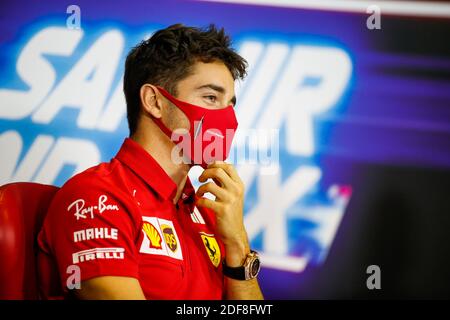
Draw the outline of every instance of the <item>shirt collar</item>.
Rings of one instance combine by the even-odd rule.
[[[127,166],[136,174],[141,178],[155,191],[165,200],[171,200],[175,197],[177,188],[176,184],[158,163],[141,145],[129,138],[126,138],[115,158]]]

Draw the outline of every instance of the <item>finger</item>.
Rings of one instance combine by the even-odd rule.
[[[203,207],[212,210],[217,213],[219,211],[221,204],[218,202],[202,197],[196,201],[196,205],[199,207]]]
[[[222,168],[230,177],[233,181],[240,183],[242,183],[242,182],[239,175],[238,175],[237,171],[233,165],[222,161],[215,161],[215,162],[209,165],[208,168]]]
[[[215,196],[220,200],[226,200],[230,198],[227,192],[216,184],[212,182],[208,182],[208,183],[201,185],[198,189],[196,193],[199,197],[202,197],[205,193],[209,192]]]
[[[199,177],[199,181],[202,182],[206,182],[206,180],[211,179],[215,179],[219,181],[214,181],[219,184],[223,187],[228,188],[233,187],[234,182],[228,174],[221,168],[207,168],[209,169],[205,169]]]

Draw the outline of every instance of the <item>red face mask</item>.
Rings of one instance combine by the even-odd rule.
[[[190,124],[189,132],[184,134],[174,133],[162,123],[161,119],[154,119],[155,122],[164,133],[176,143],[183,139],[183,146],[187,145],[191,147],[183,148],[183,154],[196,165],[201,165],[204,169],[209,164],[216,160],[224,161],[228,156],[234,135],[238,125],[233,107],[231,105],[221,109],[208,109],[181,101],[169,94],[165,89],[158,87],[161,94],[165,97],[183,112],[189,120]]]

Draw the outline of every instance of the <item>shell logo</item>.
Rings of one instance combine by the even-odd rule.
[[[144,222],[143,225],[143,229],[146,235],[150,241],[150,247],[153,248],[158,249],[162,249],[161,242],[162,242],[162,238],[158,231],[152,224],[148,222]]]

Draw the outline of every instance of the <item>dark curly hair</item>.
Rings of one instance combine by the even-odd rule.
[[[230,37],[226,35],[223,28],[218,29],[213,24],[205,28],[188,27],[181,24],[176,24],[155,32],[149,39],[140,43],[130,51],[126,59],[123,87],[127,105],[127,117],[131,136],[136,131],[140,110],[140,88],[146,83],[162,86],[173,95],[177,96],[177,85],[179,81],[189,76],[193,65],[198,61],[207,62],[222,61],[230,71],[234,79],[242,79],[246,76],[247,62],[230,47],[231,43]]]

